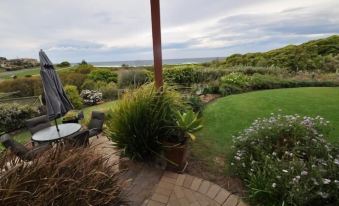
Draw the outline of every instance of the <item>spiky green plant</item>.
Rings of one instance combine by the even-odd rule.
[[[177,119],[176,124],[190,139],[194,141],[196,138],[196,137],[193,133],[201,129],[202,129],[201,119],[198,118],[198,114],[195,113],[191,110],[186,111],[188,112],[184,112],[182,113],[178,111],[176,113],[176,117]]]
[[[110,137],[117,147],[123,149],[123,154],[129,157],[129,158],[144,161],[153,160],[162,151],[161,140],[165,138],[171,137],[176,130],[176,118],[175,111],[182,111],[184,106],[180,94],[168,87],[164,87],[161,92],[156,89],[153,84],[148,84],[125,94],[116,107],[112,111],[110,117],[107,122],[107,128],[106,132],[108,137]]]

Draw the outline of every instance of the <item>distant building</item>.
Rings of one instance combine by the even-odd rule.
[[[35,67],[39,65],[39,63],[36,59],[28,58],[24,58],[10,59],[8,60],[4,57],[0,57],[0,67],[5,69],[8,71],[18,70],[22,69]]]

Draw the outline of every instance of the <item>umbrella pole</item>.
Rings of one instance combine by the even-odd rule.
[[[59,131],[57,120],[55,119],[54,119],[56,127],[56,128],[59,134],[60,129]]]

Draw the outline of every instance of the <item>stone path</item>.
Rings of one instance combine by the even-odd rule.
[[[151,206],[247,206],[240,198],[217,185],[208,181],[186,174],[179,174],[163,170],[141,163],[136,163],[134,162],[128,166],[129,171],[125,174],[124,179],[129,181],[128,186],[124,189],[129,200],[132,206],[136,205]],[[98,139],[93,139],[91,146],[95,147],[101,154],[109,156],[111,161],[116,163],[119,157],[116,150],[111,143],[106,137],[103,136]]]

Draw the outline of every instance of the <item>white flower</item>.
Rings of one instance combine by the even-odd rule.
[[[305,176],[309,173],[306,171],[302,171],[301,174],[303,176]]]
[[[280,179],[282,177],[279,175],[277,175],[276,178]]]
[[[273,152],[272,155],[275,156],[278,154],[275,152]]]
[[[339,165],[339,159],[335,159],[334,162],[334,164]]]
[[[272,183],[272,188],[275,188],[276,187],[276,183]]]
[[[329,195],[328,193],[322,192],[321,192],[316,193],[322,197],[322,198],[326,199]]]
[[[332,181],[329,179],[324,178],[322,179],[323,183],[324,184],[328,184]]]
[[[289,172],[286,170],[282,170],[282,172],[287,173]]]

